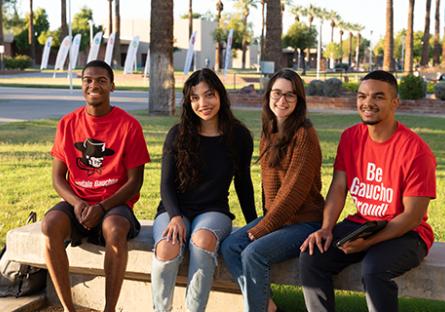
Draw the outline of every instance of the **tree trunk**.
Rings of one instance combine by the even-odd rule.
[[[433,61],[433,65],[438,65],[440,62],[440,43],[439,45],[440,37],[440,0],[436,0],[435,5],[436,6],[435,13],[435,31],[434,40]]]
[[[330,23],[331,29],[331,42],[334,42],[334,30],[336,25],[335,22],[331,21],[331,25]]]
[[[3,0],[0,0],[0,45],[3,45],[4,43],[3,25]],[[1,63],[0,65],[2,65]]]
[[[243,14],[243,24],[245,28],[244,35],[243,33],[242,50],[242,69],[245,69],[246,67],[246,61],[247,43],[247,38],[246,40],[247,32],[247,21],[249,14],[249,10],[247,7],[247,9]]]
[[[359,32],[357,35],[357,40],[356,53],[355,57],[356,55],[356,67],[358,71],[360,67],[360,65],[359,67],[360,63],[360,49],[361,39],[361,35]]]
[[[427,0],[426,3],[425,23],[423,39],[422,38],[423,43],[422,48],[422,54],[420,64],[421,66],[425,66],[428,65],[429,59],[429,48],[430,28],[430,18],[431,0]]]
[[[66,6],[66,0],[61,0],[61,27],[60,38],[60,42],[62,42],[64,38],[68,35],[68,31],[67,20],[66,13],[67,15]]]
[[[192,4],[192,0],[189,0],[189,13],[188,17],[189,25],[189,36],[188,38],[190,39],[192,35],[193,31],[193,13]]]
[[[215,71],[219,71],[221,69],[222,65],[222,56],[221,58],[222,52],[222,45],[220,41],[219,40],[216,44],[215,65]],[[221,13],[223,10],[223,4],[221,0],[218,0],[217,4],[216,5],[217,14],[216,17],[217,27],[220,27]]]
[[[35,65],[36,63],[36,59],[35,61],[36,56],[35,51],[35,37],[34,32],[33,17],[34,19],[33,12],[33,0],[30,0],[30,13],[29,17],[28,34],[28,42],[30,46],[30,55],[32,60],[32,64]]]
[[[415,0],[409,0],[408,22],[407,33],[406,32],[405,45],[404,66],[404,71],[410,73],[414,72],[413,71],[413,26],[414,12]]]
[[[156,115],[173,115],[175,111],[175,89],[173,59],[173,0],[151,0],[150,37],[150,74],[150,80],[149,103],[149,114]]]
[[[386,0],[386,29],[384,45],[384,54],[383,69],[387,71],[394,71],[394,63],[393,54],[394,46],[393,29],[394,25],[393,10],[393,0]]]
[[[265,20],[265,12],[266,0],[261,0],[261,26],[262,24],[261,28],[260,51],[260,60],[262,61],[264,57],[263,58],[264,50],[264,38]]]
[[[113,55],[113,64],[114,68],[120,68],[121,66],[121,57],[120,36],[120,19],[121,21],[120,14],[120,0],[114,0],[115,2],[115,34],[114,52]]]
[[[113,21],[112,6],[113,8],[112,1],[114,0],[108,0],[109,2],[109,21],[108,30],[108,34],[110,37],[113,31]]]
[[[351,32],[349,32],[349,41],[348,58],[348,66],[351,67],[352,63],[352,51],[353,37],[353,33]]]
[[[340,36],[339,35],[340,39],[340,63],[343,63],[343,44],[342,40],[344,32],[343,30],[340,30],[339,34]]]
[[[281,43],[282,29],[282,21],[281,0],[267,0],[266,30],[264,60],[274,62],[275,66],[275,72],[281,69],[283,64],[282,49]]]

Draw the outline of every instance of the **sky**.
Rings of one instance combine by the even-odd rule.
[[[376,43],[379,39],[384,37],[385,27],[386,0],[290,0],[295,4],[306,6],[312,4],[330,10],[336,11],[345,22],[362,24],[365,28],[362,32],[362,36]],[[107,25],[108,11],[108,0],[71,0],[72,17],[85,5],[93,10],[93,19],[96,24]],[[121,19],[144,19],[150,17],[150,0],[120,0]],[[34,8],[42,7],[46,9],[49,18],[51,30],[60,27],[60,0],[34,0]],[[394,34],[407,26],[408,0],[394,0]],[[415,5],[415,12],[414,29],[423,31],[426,5],[426,0],[416,0]],[[216,12],[216,0],[193,0],[193,12],[203,13],[207,11]],[[252,8],[249,22],[253,23],[255,35],[259,36],[261,31],[261,15],[260,4],[257,9]],[[188,12],[188,0],[174,0],[174,14],[176,18]],[[283,21],[283,32],[284,34],[295,19],[292,15],[286,12]],[[18,0],[20,13],[24,15],[29,11],[29,0]],[[323,41],[327,42],[330,37],[330,28],[329,23],[325,22],[322,27]],[[224,6],[224,12],[235,12],[234,0],[223,0]],[[432,0],[430,34],[434,33],[434,23],[435,1]],[[443,33],[444,25],[444,13],[445,1],[441,1],[441,33]],[[338,31],[336,31],[334,40],[338,40]]]

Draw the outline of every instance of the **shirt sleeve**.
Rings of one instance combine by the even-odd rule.
[[[177,134],[177,127],[173,127],[169,132],[166,137],[163,148],[162,160],[161,179],[161,183],[160,187],[161,197],[162,203],[171,219],[176,216],[181,215],[177,193],[177,185],[176,181],[177,173],[176,162],[176,158],[173,151],[174,144],[174,140]]]
[[[65,151],[63,147],[65,138],[65,124],[63,120],[63,119],[58,122],[53,146],[51,150],[51,154],[53,157],[58,159],[66,163],[66,156]]]
[[[127,169],[135,168],[146,163],[150,162],[150,158],[147,147],[143,132],[141,125],[136,121],[129,130],[127,138],[125,154],[124,162]]]
[[[347,141],[346,136],[348,135],[344,132],[341,136],[338,144],[336,157],[334,163],[334,170],[339,171],[346,171],[345,158],[344,160],[345,150],[345,142]]]
[[[436,198],[436,161],[434,155],[431,153],[422,152],[421,154],[414,158],[408,170],[408,174],[405,181],[405,185],[402,196],[420,196],[429,197],[433,199]]]
[[[242,128],[239,132],[238,149],[238,163],[234,181],[235,188],[246,223],[248,223],[257,218],[255,206],[253,184],[252,184],[250,168],[253,149],[253,141],[251,136],[247,129]]]

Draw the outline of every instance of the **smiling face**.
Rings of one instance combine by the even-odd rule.
[[[288,80],[283,78],[278,78],[272,86],[269,98],[269,106],[274,115],[276,116],[278,124],[282,124],[286,119],[295,109],[298,103],[297,95],[293,89],[292,83]]]
[[[83,95],[88,105],[94,107],[108,107],[110,100],[110,92],[114,91],[114,83],[112,82],[106,69],[99,67],[87,67],[84,71],[82,77],[82,89]]]
[[[373,126],[383,124],[391,124],[395,119],[395,112],[399,102],[396,92],[388,82],[370,79],[361,82],[357,94],[357,109],[361,119],[364,124]]]
[[[191,88],[191,93],[190,98],[191,106],[195,114],[200,118],[202,122],[216,121],[218,118],[218,113],[220,109],[220,99],[219,95],[217,91],[210,88],[206,82],[201,82]]]

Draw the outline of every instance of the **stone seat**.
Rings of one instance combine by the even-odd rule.
[[[127,268],[118,306],[123,311],[148,311],[152,305],[150,279],[152,251],[153,247],[152,236],[152,221],[141,221],[142,227],[140,235],[129,242],[129,254]],[[75,304],[95,309],[102,309],[104,302],[104,275],[103,266],[104,248],[84,242],[78,247],[67,247],[67,253],[69,258],[73,298]],[[420,266],[396,279],[399,289],[399,295],[405,296],[440,300],[445,301],[445,243],[435,243],[429,254]],[[7,235],[7,242],[9,258],[19,262],[33,265],[39,267],[45,267],[43,252],[43,236],[40,231],[40,222],[11,230]],[[207,311],[227,311],[227,304],[230,303],[230,311],[242,311],[242,299],[237,286],[231,278],[220,257],[208,306]],[[298,259],[292,259],[273,266],[271,278],[273,283],[291,285],[299,285]],[[363,290],[360,280],[360,262],[347,268],[335,277],[335,288],[345,290]],[[174,301],[175,311],[181,311],[185,294],[187,262],[183,262],[177,281]],[[47,296],[50,302],[58,302],[53,290],[50,286],[47,291]]]

